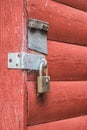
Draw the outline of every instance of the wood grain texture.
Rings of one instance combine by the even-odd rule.
[[[26,129],[29,130],[87,130],[87,116],[81,116],[83,117],[74,118],[66,120],[54,122],[46,123],[47,124],[42,124],[34,126],[30,126]]]
[[[59,2],[63,4],[65,4],[72,7],[80,10],[85,11],[87,12],[87,0],[52,0],[58,2]]]
[[[87,80],[87,48],[85,47],[74,45],[62,43],[60,42],[48,41],[48,56],[47,54],[48,68],[49,74],[51,77],[51,81],[55,81],[60,80],[58,81],[64,80],[71,81],[76,80],[74,81],[81,80]],[[30,73],[29,71],[28,75],[28,79],[26,80],[36,80],[37,76],[36,74],[35,76],[35,72]]]
[[[36,93],[36,83],[34,82],[27,82],[28,90],[28,125],[31,125],[40,123],[44,123],[52,121],[62,120],[68,118],[76,117],[77,116],[86,115],[87,113],[87,81],[83,82],[84,81],[74,82],[68,82],[64,81],[66,82],[51,82],[51,85],[50,92],[45,94],[42,96],[37,96]]]
[[[28,0],[29,4],[29,17],[38,19],[43,20],[49,22],[49,28],[48,39],[58,41],[66,42],[74,44],[87,45],[87,21],[87,13],[85,12],[80,11],[76,9],[71,8],[62,4],[60,4],[51,0]]]
[[[0,130],[24,130],[25,128],[25,114],[26,116],[25,109],[25,105],[26,107],[25,100],[25,86],[24,79],[25,75],[23,71],[17,70],[8,69],[8,53],[11,52],[20,52],[22,49],[22,43],[24,42],[23,37],[23,21],[23,1],[21,0],[0,0],[0,40]]]

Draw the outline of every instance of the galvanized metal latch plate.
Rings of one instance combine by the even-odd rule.
[[[8,68],[15,69],[22,69],[35,70],[39,70],[39,65],[42,59],[46,57],[38,54],[27,53],[23,52],[19,53],[17,52],[15,53],[8,53]]]
[[[29,19],[28,22],[28,48],[34,50],[35,50],[42,53],[47,54],[48,54],[47,43],[47,33],[49,26],[47,22],[42,21],[35,19]]]

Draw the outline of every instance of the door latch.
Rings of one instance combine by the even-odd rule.
[[[13,69],[18,69],[33,70],[39,70],[39,65],[43,57],[45,60],[45,56],[39,54],[35,54],[23,52],[18,53],[20,52],[16,52],[14,53],[8,53],[8,68]]]

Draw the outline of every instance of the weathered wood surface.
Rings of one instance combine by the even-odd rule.
[[[8,53],[11,52],[20,52],[22,49],[22,43],[24,43],[23,38],[24,40],[23,30],[22,31],[23,20],[23,0],[0,0],[0,130],[24,130],[25,128],[26,119],[25,117],[26,113],[25,108],[26,104],[24,104],[25,102],[25,89],[24,78],[24,74],[22,71],[18,70],[12,70],[8,69]]]
[[[87,48],[85,47],[74,45],[68,44],[57,42],[52,41],[48,41],[48,54],[47,58],[48,64],[49,75],[51,76],[51,81],[58,80],[70,80],[68,81],[77,80],[87,80]],[[29,71],[28,76],[28,80],[36,80],[37,76],[36,74],[35,76],[35,72],[30,73]]]
[[[54,122],[52,122],[44,124],[40,124],[35,126],[31,126],[26,129],[31,130],[87,130],[87,116],[81,116],[83,117],[74,118],[66,120]]]
[[[70,118],[78,116],[85,115],[87,114],[87,81],[83,82],[84,81],[74,82],[68,82],[64,81],[66,82],[51,82],[51,85],[50,92],[46,94],[41,97],[37,96],[36,93],[36,83],[34,82],[27,82],[28,90],[28,125],[31,125],[41,123],[60,120],[67,118]]]
[[[28,4],[29,9],[28,14],[29,14],[29,18],[34,18],[42,20],[49,22],[49,28],[48,39],[53,40],[65,42],[78,44],[83,45],[87,45],[87,14],[86,12],[83,12],[64,5],[50,0],[28,0],[29,6]]]
[[[82,10],[87,12],[87,0],[54,0],[52,1],[61,2],[59,3],[65,4],[69,6],[73,7],[77,9]]]
[[[25,130],[26,128],[26,87],[28,84],[28,92],[29,94],[28,99],[30,106],[28,106],[29,110],[28,116],[29,116],[28,124],[35,124],[40,122],[40,119],[42,123],[46,117],[40,118],[37,114],[37,118],[36,120],[34,116],[33,118],[32,112],[34,114],[43,108],[44,112],[47,106],[48,110],[49,108],[49,112],[44,114],[48,114],[47,121],[54,120],[54,115],[56,120],[62,119],[62,115],[63,116],[65,116],[63,118],[67,118],[76,116],[84,114],[87,114],[87,96],[86,98],[87,93],[86,89],[87,83],[85,82],[74,83],[74,85],[71,81],[67,88],[67,84],[63,82],[64,86],[62,86],[60,82],[56,83],[56,82],[51,83],[51,93],[45,95],[44,99],[40,100],[42,99],[37,100],[35,89],[34,90],[35,85],[33,82],[29,82],[25,83],[26,77],[26,73],[20,70],[11,70],[7,68],[7,64],[8,60],[7,56],[9,52],[16,52],[25,51],[26,47],[26,36],[25,32],[26,32],[25,26],[26,18],[24,20],[24,16],[25,18],[29,12],[28,11],[27,0],[25,3],[26,7],[24,9],[23,4],[23,0],[18,1],[18,0],[13,1],[11,0],[5,1],[7,0],[1,0],[0,3],[0,33],[1,31],[0,40],[0,71],[1,69],[0,76],[0,130]],[[76,34],[80,35],[76,37],[76,41],[80,41],[84,43],[86,43],[85,32],[86,32],[86,14],[84,13],[75,13],[78,14],[75,18],[80,19],[75,22],[76,23],[74,24],[78,23],[75,27],[75,29],[77,25],[77,31],[73,33],[73,37],[70,37],[71,42],[72,42],[71,38],[73,38]],[[57,39],[56,39],[59,34],[55,35],[57,31],[57,29],[52,35],[57,37],[53,39],[55,40],[59,40]],[[57,10],[58,4],[53,4],[53,1],[52,6],[52,12],[53,10],[53,5]],[[51,4],[47,5],[46,9],[48,8],[50,14]],[[40,4],[44,2],[46,3],[48,1],[34,1],[32,0],[32,2],[40,2]],[[54,110],[53,109],[54,114],[51,115],[51,109],[52,105]],[[81,36],[82,33],[84,37],[85,38],[81,37],[79,40],[79,36]],[[59,113],[60,108],[64,113]],[[83,21],[79,22],[83,17],[84,19],[84,23]],[[60,21],[64,20],[64,17],[65,16],[61,16],[63,17]],[[27,13],[25,17],[24,15],[25,11]],[[46,19],[49,16],[47,11],[47,14]],[[84,55],[86,54],[86,51],[84,51],[85,54],[83,54],[82,50],[82,54]],[[52,13],[56,15],[56,11]],[[51,119],[49,115],[49,114],[53,117]],[[70,31],[66,30],[69,34],[71,30]],[[32,8],[34,8],[34,6],[32,3]],[[44,14],[45,14],[43,10],[42,16]],[[65,111],[62,110],[63,106]],[[59,87],[55,86],[59,84]],[[36,108],[38,108],[38,111],[36,111]],[[81,127],[82,129],[82,124],[80,123],[81,125],[80,129]],[[44,17],[41,19],[45,20]],[[69,18],[65,18],[67,21],[68,19]],[[58,113],[60,116],[57,117]],[[38,13],[35,12],[37,16]],[[55,30],[57,26],[53,29]],[[80,27],[78,30],[78,27],[79,25]],[[61,32],[62,36],[66,33],[62,34]],[[84,126],[83,130],[86,127]],[[44,11],[44,7],[43,5],[43,9]],[[80,32],[79,34],[79,30],[81,30]],[[41,111],[42,117],[43,115]],[[55,26],[54,22],[53,25]],[[60,41],[62,38],[61,36]],[[64,112],[69,111],[66,113]],[[78,125],[75,126],[79,127]],[[65,12],[64,9],[63,12]],[[50,34],[49,37],[51,37]],[[66,21],[65,24],[67,23]],[[68,33],[67,36],[68,38]],[[75,42],[78,43],[80,42]],[[71,87],[70,89],[68,88]],[[55,113],[58,112],[57,114]]]

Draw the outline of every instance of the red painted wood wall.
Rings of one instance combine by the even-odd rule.
[[[37,129],[44,130],[58,130],[56,129],[63,130],[87,130],[87,21],[87,14],[86,10],[87,2],[83,0],[73,2],[73,0],[67,1],[61,0],[11,0],[5,1],[7,0],[0,0],[0,33],[1,31],[0,40],[0,130],[39,130]],[[48,55],[46,56],[48,63],[49,74],[51,77],[51,87],[50,92],[41,96],[37,96],[36,91],[36,78],[38,74],[34,72],[27,71],[17,70],[8,69],[7,62],[8,64],[8,52],[18,52],[25,51],[27,52],[38,53],[27,49],[27,22],[28,18],[34,18],[45,21],[49,22],[48,43]]]
[[[26,92],[25,75],[26,75],[23,71],[19,70],[12,70],[8,69],[8,53],[11,52],[19,52],[23,50],[24,48],[24,47],[26,36],[24,36],[24,14],[24,5],[23,0],[0,0],[0,130],[25,130],[26,128],[26,109],[26,102],[25,98]]]
[[[70,6],[77,9],[82,10],[87,12],[87,0],[55,0],[53,1],[59,2],[66,5]]]

